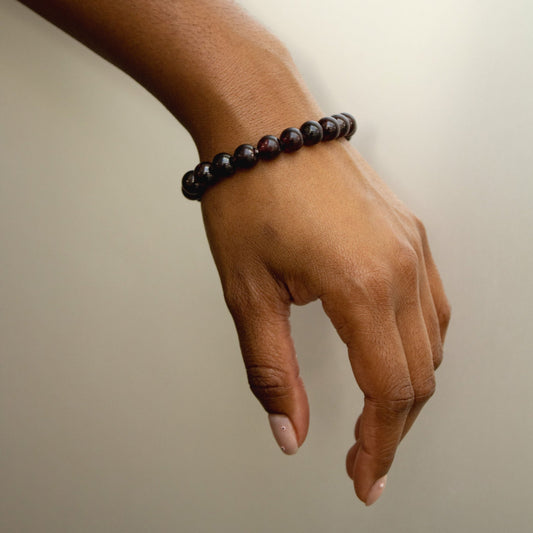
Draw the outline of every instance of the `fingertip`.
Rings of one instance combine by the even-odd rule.
[[[363,445],[362,441],[359,440],[357,453],[354,459],[353,474],[353,481],[356,497],[368,506],[373,504],[381,495],[385,487],[388,468],[376,463],[376,458],[369,454]]]
[[[383,492],[385,488],[387,480],[387,474],[376,481],[371,488],[366,498],[365,505],[369,506],[375,503],[379,499]]]
[[[280,414],[274,414],[272,413],[268,415],[269,422],[272,432],[275,439],[282,452],[288,455],[296,454],[299,448],[297,436],[292,423],[286,415]]]

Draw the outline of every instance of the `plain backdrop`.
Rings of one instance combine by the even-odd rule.
[[[390,186],[425,223],[453,312],[436,392],[398,451],[384,496],[370,509],[357,500],[344,468],[345,453],[353,441],[353,426],[362,404],[342,344],[317,303],[293,310],[293,332],[312,408],[308,440],[295,457],[283,456],[272,438],[265,413],[249,391],[233,324],[227,311],[203,229],[199,205],[180,197],[180,176],[197,162],[197,152],[188,134],[158,102],[130,78],[13,0],[0,0],[0,532],[5,533],[269,532],[522,533],[531,531],[532,426],[533,177],[533,5],[529,0],[283,1],[246,0],[241,3],[286,43],[314,94],[327,112],[350,111],[358,117],[359,131],[352,141]]]

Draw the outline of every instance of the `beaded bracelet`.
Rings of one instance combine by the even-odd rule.
[[[278,138],[272,135],[266,135],[261,138],[255,147],[249,144],[242,144],[237,147],[233,155],[223,152],[216,155],[211,162],[201,162],[193,170],[186,172],[182,179],[182,192],[185,197],[192,200],[200,200],[206,189],[224,178],[231,176],[239,169],[249,169],[255,166],[259,160],[269,161],[279,156],[281,152],[291,153],[297,151],[303,146],[311,146],[322,142],[344,137],[349,141],[357,129],[356,119],[349,113],[342,113],[325,117],[317,121],[310,120],[306,122],[299,128],[290,127],[285,129]]]

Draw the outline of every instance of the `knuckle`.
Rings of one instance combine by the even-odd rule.
[[[397,249],[396,256],[397,267],[400,275],[403,280],[409,280],[417,284],[419,263],[419,257],[414,247],[408,244],[403,244]]]
[[[442,343],[439,342],[437,346],[433,349],[432,354],[433,352],[433,365],[435,371],[442,363],[443,359],[443,348]]]
[[[428,235],[426,227],[422,221],[415,215],[413,215],[413,221],[415,232],[415,236],[416,242],[420,243],[422,250],[427,249],[425,250],[429,250]]]
[[[248,383],[253,394],[261,401],[277,400],[288,397],[292,388],[290,384],[291,380],[286,370],[278,367],[262,365],[248,365],[247,370]]]
[[[442,302],[440,302],[436,309],[439,322],[441,326],[447,327],[450,321],[451,317],[451,306],[445,297]]]
[[[413,221],[423,243],[427,241],[427,231],[425,226],[421,220],[420,218],[415,215],[413,215]]]
[[[404,413],[409,411],[415,403],[415,398],[416,398],[414,389],[411,383],[394,388],[387,392],[379,402],[384,408],[395,413]]]
[[[436,388],[436,380],[433,372],[430,376],[424,379],[420,382],[413,385],[414,391],[414,402],[418,404],[424,403],[428,400],[434,395]]]
[[[362,275],[362,285],[367,296],[373,301],[381,305],[386,305],[391,303],[393,299],[394,285],[390,275],[389,274],[386,269],[381,266],[369,269]]]

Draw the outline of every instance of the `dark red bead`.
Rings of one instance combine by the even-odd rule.
[[[323,127],[323,141],[328,141],[336,139],[338,137],[340,128],[337,120],[333,118],[328,116],[329,117],[324,117],[319,120],[319,124]]]
[[[323,129],[319,122],[310,120],[301,125],[300,130],[303,137],[304,145],[309,146],[314,145],[322,141],[323,137]]]
[[[284,129],[279,138],[280,142],[282,151],[289,153],[294,152],[300,149],[304,145],[304,140],[302,134],[298,128],[291,127]]]
[[[210,162],[201,162],[195,167],[194,172],[195,177],[202,186],[206,187],[215,183],[216,183],[217,179],[214,173]]]
[[[348,120],[350,124],[350,127],[345,135],[347,140],[349,140],[353,136],[357,129],[357,124],[355,118],[350,114],[342,111],[341,115],[345,116]]]
[[[233,158],[234,156],[235,167],[243,169],[251,168],[257,164],[258,158],[258,153],[256,149],[252,145],[248,144],[243,144],[236,148]]]
[[[205,185],[202,185],[195,176],[193,171],[189,171],[182,177],[182,192],[185,197],[192,200],[199,200],[201,197],[205,189]]]
[[[218,179],[231,176],[235,173],[234,159],[230,154],[226,153],[218,153],[213,159],[211,166],[216,178]]]
[[[331,116],[338,121],[340,130],[339,131],[339,137],[344,137],[347,133],[350,127],[350,124],[347,117],[341,114],[338,114]]]
[[[257,148],[260,158],[266,160],[271,160],[275,158],[280,154],[281,150],[280,142],[278,138],[272,135],[266,135],[261,138],[257,144]]]

